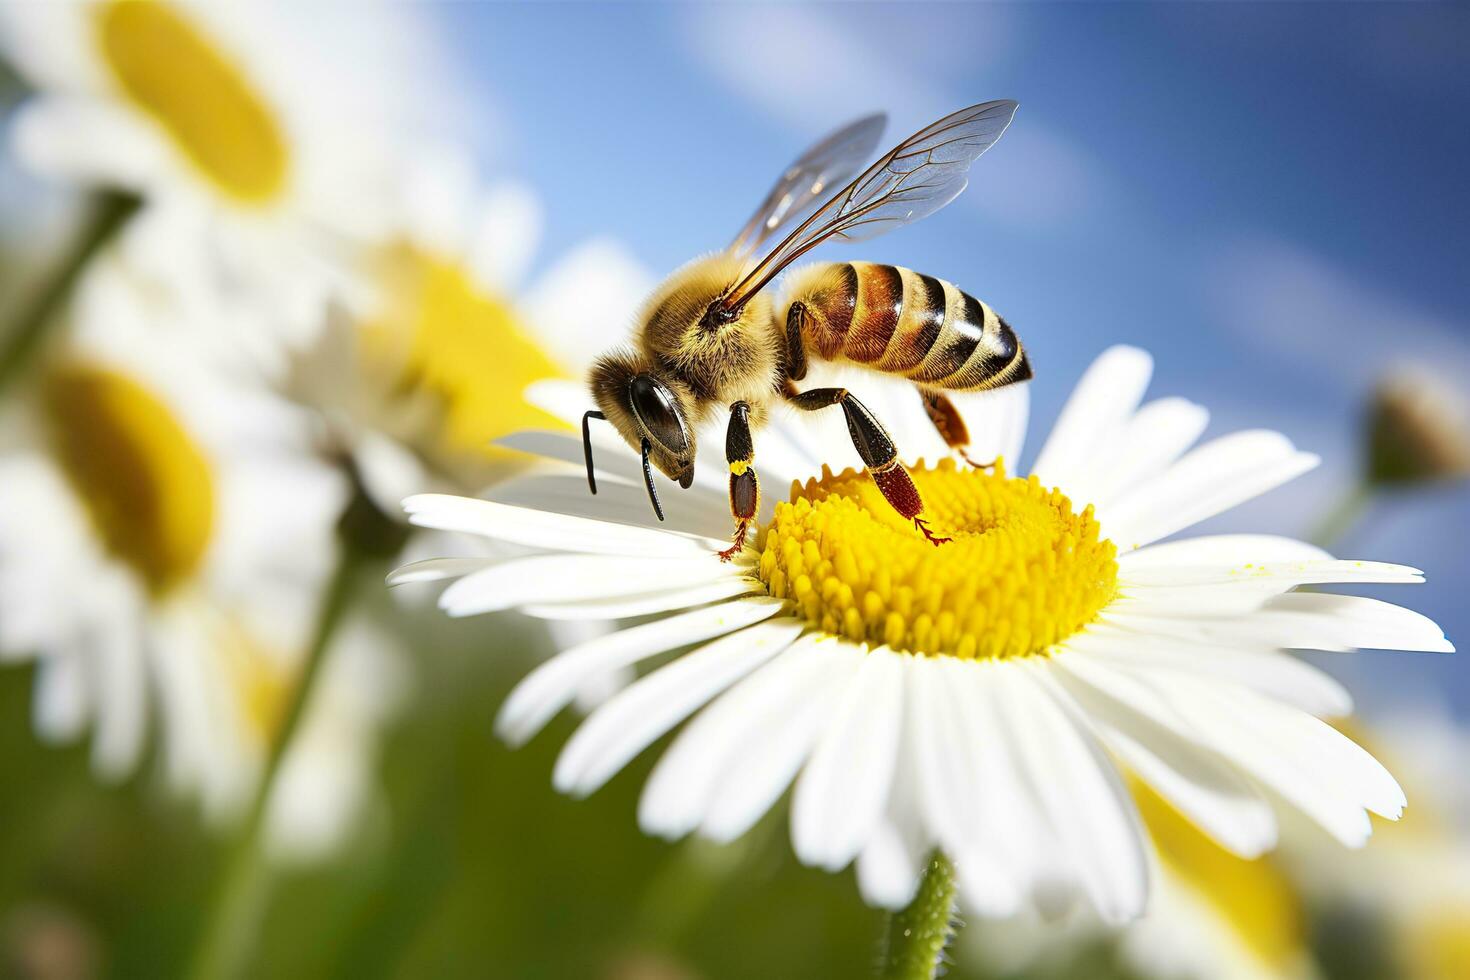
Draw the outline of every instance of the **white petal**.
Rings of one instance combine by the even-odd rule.
[[[880,647],[869,652],[843,699],[829,719],[796,786],[791,811],[792,843],[798,859],[833,872],[842,869],[861,851],[884,811],[897,755],[908,658]]]
[[[1125,664],[1144,670],[1176,671],[1241,685],[1318,716],[1341,717],[1352,711],[1352,696],[1339,682],[1318,668],[1279,649],[1246,645],[1228,645],[1117,630],[1096,629],[1068,640],[1069,649],[1102,665]]]
[[[610,699],[583,722],[561,753],[552,776],[557,790],[581,797],[595,791],[637,754],[717,694],[789,646],[803,628],[798,620],[784,618],[755,625],[715,640],[639,680]]]
[[[1287,438],[1276,432],[1259,430],[1234,433],[1209,442],[1190,452],[1162,474],[1099,510],[1105,535],[1125,551],[1144,546],[1262,494],[1318,465],[1318,456],[1296,451]]]
[[[902,909],[913,900],[926,857],[909,844],[905,835],[890,818],[884,818],[875,829],[857,860],[857,880],[862,897],[869,905],[892,910]]]
[[[95,638],[97,698],[96,725],[93,742],[93,766],[103,780],[118,779],[131,772],[137,763],[145,742],[147,727],[147,669],[143,654],[140,629],[136,616],[130,611],[111,623],[110,627]]]
[[[554,464],[555,468],[507,479],[484,491],[490,499],[513,506],[527,507],[605,522],[610,522],[674,533],[700,536],[700,544],[708,550],[719,550],[734,528],[726,501],[693,487],[687,494],[697,495],[684,502],[682,489],[661,496],[668,520],[660,522],[653,511],[642,483],[635,485],[618,480],[599,479],[597,495],[590,494],[584,471]],[[671,510],[673,495],[681,501]]]
[[[656,654],[735,631],[778,614],[784,603],[774,599],[747,599],[696,610],[602,636],[560,654],[533,670],[511,693],[496,718],[496,732],[512,746],[525,742],[574,697],[579,683],[589,675],[638,662]]]
[[[1267,800],[1210,749],[1195,740],[1181,737],[1176,730],[1110,694],[1106,679],[1096,684],[1093,679],[1107,668],[1085,657],[1068,654],[1052,659],[1060,681],[1089,714],[1106,744],[1124,763],[1220,845],[1243,858],[1253,859],[1277,844],[1276,820]],[[1135,683],[1124,676],[1117,683]]]
[[[797,703],[797,698],[826,680],[826,658],[810,655],[815,638],[808,635],[720,697],[691,721],[657,763],[641,796],[638,815],[640,825],[647,833],[674,839],[693,831],[701,823],[721,774],[748,741],[766,726],[774,724]]]
[[[961,740],[969,751],[979,784],[979,814],[963,852],[968,861],[988,845],[995,852],[991,856],[1020,891],[1033,897],[1052,886],[1050,879],[1060,860],[1058,843],[1043,814],[1042,802],[1023,777],[1024,764],[1019,757],[1015,732],[1008,727],[1002,704],[1008,688],[1003,676],[1013,665],[988,662],[970,662],[952,665],[950,690],[955,702],[954,718],[962,724]]]
[[[1109,609],[1107,620],[1137,631],[1222,643],[1325,650],[1367,648],[1453,652],[1453,648],[1436,623],[1413,611],[1375,599],[1319,593],[1294,592],[1268,598],[1258,611],[1248,615],[1211,618],[1163,607],[1152,608],[1146,615]]]
[[[622,619],[687,608],[745,594],[763,594],[763,588],[758,581],[736,575],[725,579],[687,589],[673,589],[599,601],[583,600],[520,606],[520,612],[537,618],[565,621]]]
[[[1317,546],[1282,536],[1247,534],[1201,536],[1157,544],[1119,555],[1119,565],[1131,572],[1136,569],[1215,564],[1233,564],[1254,561],[1281,562],[1327,559],[1332,556]]]
[[[1087,729],[1075,704],[1045,671],[1025,662],[993,673],[1005,686],[1005,706],[1032,788],[1044,802],[1049,819],[1101,918],[1117,924],[1139,916],[1145,907],[1148,890],[1148,871],[1137,813],[1116,769]]]
[[[536,556],[503,562],[461,578],[449,586],[440,597],[439,606],[451,616],[467,616],[513,608],[522,604],[540,604],[643,594],[661,588],[675,588],[737,577],[738,573],[709,553],[698,558],[683,559],[569,555]]]
[[[74,652],[58,653],[37,660],[34,701],[34,725],[38,737],[44,741],[60,743],[72,740],[81,734],[91,708],[91,698],[86,679],[85,662],[80,654]]]
[[[406,584],[434,582],[452,578],[459,578],[495,565],[494,559],[482,558],[434,558],[413,562],[395,569],[386,578],[386,585],[395,586]]]
[[[1191,720],[1190,724],[1215,749],[1260,782],[1266,785],[1347,846],[1360,847],[1371,833],[1371,825],[1364,810],[1365,797],[1377,799],[1380,779],[1372,778],[1366,783],[1351,777],[1361,774],[1362,766],[1345,781],[1343,770],[1318,755],[1316,741],[1302,737],[1308,726],[1331,727],[1308,715],[1245,692],[1223,693],[1205,683],[1184,676],[1140,675]]]
[[[724,508],[728,493],[726,467],[708,464],[696,465],[693,484],[687,491],[656,475],[669,527],[685,527],[685,514],[713,504]],[[600,489],[604,479],[614,479],[642,488],[644,484],[639,453],[625,445],[610,426],[594,423],[591,429],[595,470]],[[580,435],[534,430],[527,430],[496,440],[495,445],[570,464],[585,471],[585,451]]]
[[[968,909],[986,917],[1004,917],[1016,913],[1022,900],[1019,878],[999,855],[1013,837],[1012,827],[995,825],[992,808],[986,806],[986,795],[1003,790],[979,752],[963,713],[985,709],[971,697],[974,664],[947,658],[917,658],[910,673],[910,702],[906,716],[911,731],[911,760],[924,822],[946,853],[953,857],[963,883]]]
[[[718,781],[700,828],[701,835],[721,843],[740,836],[768,811],[794,779],[867,655],[851,644],[829,641],[812,645],[804,654],[823,663],[823,677],[795,703],[788,702],[782,714],[757,730],[749,731],[740,751],[730,760]]]
[[[1067,485],[1068,494],[1076,493],[1075,499],[1091,502],[1101,507],[1138,484],[1162,471],[1180,457],[1202,434],[1208,422],[1207,409],[1181,398],[1164,398],[1145,404],[1122,428],[1114,442],[1102,447],[1089,466],[1088,485],[1085,489]]]
[[[591,554],[680,557],[703,553],[699,545],[683,537],[650,530],[473,498],[439,494],[420,494],[405,499],[402,503],[411,523],[417,526],[468,533],[536,548]]]
[[[1086,466],[1096,445],[1111,440],[1113,433],[1127,422],[1141,401],[1152,373],[1152,360],[1146,351],[1126,346],[1116,346],[1106,351],[1092,363],[1074,389],[1031,471],[1046,486],[1067,487],[1069,479]]]
[[[1422,571],[1407,566],[1378,562],[1332,560],[1256,561],[1234,564],[1184,565],[1150,568],[1130,566],[1124,574],[1126,588],[1143,587],[1160,590],[1159,600],[1166,601],[1170,590],[1200,587],[1262,589],[1282,592],[1301,585],[1340,583],[1423,583]]]

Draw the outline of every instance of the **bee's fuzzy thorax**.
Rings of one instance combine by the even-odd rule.
[[[781,336],[774,324],[772,302],[763,290],[748,301],[737,319],[711,330],[700,325],[711,304],[729,291],[748,272],[749,261],[725,252],[699,258],[676,270],[651,296],[640,315],[639,347],[646,358],[678,376],[693,392],[698,419],[737,400],[754,401],[768,397],[780,375]]]

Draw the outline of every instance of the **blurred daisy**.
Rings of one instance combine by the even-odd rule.
[[[1276,844],[1278,807],[1297,809],[1349,847],[1367,841],[1370,811],[1396,818],[1405,801],[1395,781],[1372,757],[1317,717],[1348,710],[1345,690],[1282,648],[1450,650],[1440,629],[1422,616],[1378,600],[1294,590],[1311,583],[1420,582],[1419,572],[1395,565],[1332,559],[1318,549],[1277,536],[1229,535],[1157,542],[1303,473],[1317,462],[1274,432],[1247,430],[1191,448],[1207,422],[1203,409],[1177,398],[1141,404],[1152,361],[1138,349],[1110,349],[1079,383],[1027,480],[940,463],[911,469],[937,527],[957,540],[936,551],[890,508],[861,470],[793,482],[790,500],[766,511],[759,536],[731,566],[714,557],[730,529],[723,474],[699,473],[690,493],[670,494],[665,528],[648,513],[637,464],[607,433],[598,496],[585,494],[579,439],[554,433],[525,433],[506,442],[564,464],[502,485],[489,501],[430,495],[404,501],[413,523],[513,543],[539,553],[507,561],[437,559],[402,568],[392,580],[454,579],[440,603],[453,616],[514,607],[543,618],[653,618],[565,651],[530,674],[506,700],[496,727],[511,744],[523,743],[564,707],[586,675],[698,645],[614,696],[583,723],[559,757],[553,782],[576,796],[594,791],[653,741],[693,716],[654,769],[639,806],[645,830],[673,839],[695,831],[718,841],[740,836],[794,784],[790,824],[795,853],[803,862],[836,871],[854,861],[864,898],[886,908],[905,906],[932,848],[954,857],[964,902],[977,914],[1003,916],[1031,906],[1054,910],[1083,895],[1106,922],[1129,920],[1145,910],[1149,875],[1144,833],[1120,764],[1231,853],[1251,858]],[[810,455],[798,430],[778,425],[761,432],[759,466],[769,486],[811,473],[846,440],[827,439]],[[1001,392],[972,404],[970,431],[993,436],[973,453],[1016,459],[1023,434],[1025,390]],[[944,453],[910,390],[902,404],[865,379],[860,390],[906,451]],[[541,391],[540,403],[567,420],[580,416],[586,394],[563,387]]]
[[[1385,828],[1380,842],[1362,854],[1332,856],[1312,828],[1298,828],[1284,843],[1283,858],[1304,899],[1326,926],[1318,931],[1332,944],[1322,952],[1332,962],[1366,963],[1368,971],[1427,980],[1450,980],[1470,975],[1470,784],[1464,764],[1470,736],[1441,705],[1421,704],[1400,707],[1354,733],[1393,763],[1416,802],[1402,824]],[[1381,957],[1382,963],[1370,962],[1368,956]]]
[[[385,513],[397,515],[402,497],[422,489],[478,490],[519,455],[491,443],[520,429],[558,425],[557,419],[524,400],[523,391],[535,381],[580,374],[602,338],[623,330],[650,283],[646,272],[620,246],[599,239],[575,248],[528,285],[525,280],[540,237],[541,209],[530,189],[507,182],[481,192],[466,158],[446,152],[423,155],[403,185],[394,231],[385,245],[360,254],[352,269],[358,286],[350,298],[333,309],[316,341],[294,357],[285,389],[294,400],[316,408],[323,424],[320,439],[329,455],[350,457],[369,495]]]
[[[267,804],[265,846],[278,861],[311,862],[333,854],[384,810],[385,804],[375,778],[379,750],[385,728],[407,704],[412,693],[412,674],[390,636],[367,616],[358,613],[338,626],[324,655],[325,659],[305,709],[305,714],[282,764]]]
[[[10,404],[0,465],[0,649],[11,659],[36,661],[35,725],[40,735],[55,742],[90,736],[94,768],[105,778],[119,779],[137,768],[152,718],[169,784],[198,794],[210,815],[228,817],[249,796],[312,632],[323,582],[335,559],[333,531],[345,492],[336,474],[306,458],[303,422],[283,402],[213,375],[179,338],[196,334],[204,325],[180,319],[167,291],[137,278],[120,249],[100,257],[79,286],[64,339],[36,366],[32,388]],[[128,235],[149,233],[146,217]]]
[[[280,307],[279,326],[301,325],[336,285],[335,250],[345,242],[370,239],[383,229],[382,199],[410,101],[434,106],[445,99],[422,79],[437,75],[438,57],[414,70],[392,58],[403,46],[384,39],[424,35],[417,13],[387,4],[360,4],[336,18],[288,4],[181,4],[144,0],[93,0],[86,2],[0,5],[0,50],[36,92],[13,121],[14,150],[38,174],[88,187],[128,190],[199,225],[201,250],[213,261],[215,276],[241,276],[264,289]],[[303,43],[320,35],[322,23],[339,21],[328,43]]]

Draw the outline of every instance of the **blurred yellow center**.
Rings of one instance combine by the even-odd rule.
[[[274,116],[238,70],[213,45],[211,40],[174,7],[151,0],[112,0],[97,6],[94,23],[100,53],[127,97],[167,132],[184,155],[225,195],[243,203],[263,203],[275,198],[284,187],[288,165],[288,144]]]
[[[293,684],[293,675],[284,662],[265,648],[238,623],[226,621],[212,638],[233,681],[232,689],[237,692],[242,720],[254,736],[264,743],[273,741],[284,719]]]
[[[1307,942],[1305,917],[1300,898],[1285,875],[1265,857],[1247,861],[1223,849],[1145,784],[1135,780],[1132,786],[1139,810],[1164,865],[1210,905],[1249,953],[1274,971],[1284,971],[1300,958]]]
[[[936,534],[954,538],[936,549],[887,503],[869,476],[849,470],[835,477],[825,466],[821,478],[792,486],[791,501],[778,504],[773,521],[759,536],[759,576],[772,595],[788,599],[807,621],[826,632],[913,653],[971,658],[1004,658],[1040,654],[1086,625],[1114,595],[1117,571],[1114,544],[1101,538],[1091,508],[1076,514],[1066,496],[1035,481],[1008,478],[999,464],[994,473],[958,468],[947,458],[935,468],[909,470],[924,501],[924,514]]]
[[[411,389],[424,389],[437,394],[444,408],[443,436],[449,450],[497,457],[503,453],[489,443],[520,429],[561,427],[559,421],[524,401],[523,391],[531,382],[561,375],[557,367],[527,334],[510,305],[481,287],[462,265],[407,247],[396,248],[384,263],[385,305],[382,315],[365,326],[366,349],[402,365],[404,384]]]
[[[49,379],[47,395],[48,414],[57,457],[110,551],[133,567],[157,594],[189,576],[200,563],[211,537],[214,501],[211,473],[205,456],[165,405],[137,382],[104,368],[72,364],[56,371]]]
[[[1434,908],[1426,908],[1409,917],[1406,935],[1401,937],[1402,953],[1408,970],[1406,975],[1422,980],[1461,980],[1470,975],[1470,901],[1460,898]]]

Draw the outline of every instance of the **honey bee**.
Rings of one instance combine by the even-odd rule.
[[[970,164],[1001,137],[1018,105],[1004,99],[972,106],[942,118],[900,143],[819,205],[758,262],[754,253],[779,230],[803,217],[826,189],[849,177],[873,153],[886,121],[882,114],[859,119],[821,140],[788,167],[728,249],[694,260],[675,272],[649,297],[639,317],[632,346],[604,354],[590,371],[590,389],[598,408],[585,414],[581,423],[589,486],[595,495],[589,420],[608,420],[641,457],[645,483],[655,514],[664,519],[653,477],[654,468],[686,489],[693,483],[697,426],[728,405],[726,449],[734,543],[719,556],[727,561],[740,551],[760,505],[752,435],[781,401],[803,412],[841,406],[854,447],[886,500],[935,546],[950,540],[931,532],[917,488],[899,460],[899,450],[879,420],[845,387],[797,388],[811,359],[854,365],[912,381],[945,444],[966,459],[969,437],[960,414],[946,393],[996,388],[1031,378],[1028,358],[1010,325],[989,307],[952,284],[905,268],[863,262],[821,263],[793,271],[779,301],[765,288],[802,255],[826,240],[861,241],[926,217],[953,201],[966,187]]]

